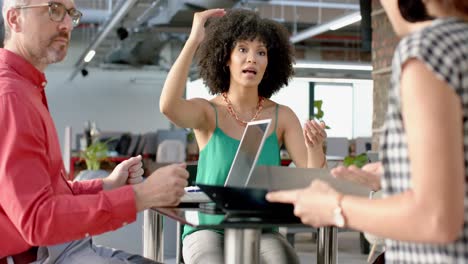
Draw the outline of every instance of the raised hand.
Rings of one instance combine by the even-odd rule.
[[[325,127],[326,127],[325,123],[323,122],[318,123],[317,121],[313,120],[308,120],[304,125],[303,130],[304,140],[305,138],[305,143],[308,149],[314,148],[317,147],[322,147],[323,143],[326,139],[327,135],[325,131]]]
[[[189,176],[185,163],[181,164],[174,164],[159,168],[155,171],[142,183],[134,185],[135,195],[136,193],[137,211],[153,207],[172,207],[178,205],[180,201],[180,199],[185,193],[184,189],[187,185],[187,180]]]
[[[138,156],[130,158],[118,164],[109,176],[103,179],[103,189],[108,190],[120,187],[126,184],[126,183],[133,184],[141,182],[143,180],[142,176],[144,171],[143,170],[142,158],[140,154]]]
[[[331,170],[331,173],[334,177],[350,181],[366,186],[375,191],[377,191],[381,189],[380,181],[383,174],[383,166],[379,161],[374,163],[370,163],[365,165],[361,169],[356,166],[352,165],[348,167],[339,166]]]
[[[210,9],[202,12],[198,12],[194,14],[194,17],[191,32],[189,38],[189,40],[193,40],[197,42],[198,44],[202,42],[204,38],[205,34],[205,24],[209,17],[220,17],[224,15],[225,15],[226,11],[223,9]]]

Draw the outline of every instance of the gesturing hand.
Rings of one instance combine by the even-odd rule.
[[[348,167],[340,166],[331,170],[331,173],[334,177],[354,182],[365,186],[375,191],[381,190],[380,181],[383,174],[383,165],[379,162],[374,163],[370,163],[365,165],[361,169],[353,165]]]
[[[197,43],[201,43],[203,41],[205,34],[205,29],[204,27],[207,20],[211,17],[220,17],[224,15],[226,13],[224,9],[210,9],[202,12],[198,12],[194,14],[194,17],[191,32],[189,38],[197,42]]]
[[[267,194],[266,199],[271,202],[290,203],[294,205],[294,214],[301,219],[303,223],[317,227],[333,225],[334,224],[333,217],[333,211],[338,204],[338,198],[339,194],[325,182],[318,180],[314,180],[308,188],[286,191],[271,192]]]
[[[317,121],[313,120],[309,120],[304,124],[303,131],[304,137],[307,148],[322,147],[323,143],[326,139],[327,135],[325,131],[325,123],[323,122],[318,123]]]
[[[142,176],[144,171],[143,170],[142,158],[140,154],[139,156],[134,157],[130,158],[118,164],[109,176],[103,179],[103,189],[108,190],[120,187],[126,184],[126,183],[133,184],[141,182],[143,180]]]

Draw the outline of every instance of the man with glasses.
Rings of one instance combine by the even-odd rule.
[[[48,2],[44,0],[4,0],[2,9],[5,27],[4,48],[0,50],[0,264],[47,263],[155,263],[150,260],[120,251],[93,245],[90,236],[117,229],[135,220],[137,212],[153,207],[173,206],[178,204],[187,184],[188,173],[184,164],[175,164],[158,169],[143,182],[141,156],[133,157],[119,164],[106,179],[78,182],[67,182],[65,176],[58,138],[48,108],[44,90],[47,82],[43,72],[48,65],[63,60],[67,53],[71,32],[79,23],[82,14],[76,9],[72,0],[56,0]]]

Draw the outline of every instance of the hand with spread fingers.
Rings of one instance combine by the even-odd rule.
[[[305,143],[308,149],[310,149],[318,147],[322,147],[324,142],[326,139],[327,135],[325,131],[326,126],[324,122],[320,122],[320,123],[314,120],[308,120],[304,125],[303,129],[303,133],[305,141]]]
[[[225,15],[226,11],[223,9],[210,9],[202,12],[198,12],[194,14],[194,17],[191,32],[189,38],[189,40],[193,40],[197,42],[198,44],[202,42],[204,38],[205,34],[205,24],[207,20],[211,17],[219,17]]]
[[[333,210],[337,207],[340,194],[326,183],[319,180],[315,180],[307,188],[292,190],[271,192],[267,194],[266,199],[271,202],[289,203],[294,205],[294,214],[301,219],[303,223],[311,226],[318,227],[334,225],[334,218]]]
[[[380,181],[383,174],[383,167],[380,161],[379,162],[371,163],[364,165],[361,169],[356,166],[352,165],[348,167],[339,166],[331,170],[331,175],[337,178],[346,180],[360,184],[370,188],[374,191],[377,191],[381,189]]]
[[[142,159],[141,155],[130,158],[118,164],[109,176],[103,179],[103,189],[109,190],[120,187],[126,184],[135,184],[143,181],[142,175],[144,174]]]

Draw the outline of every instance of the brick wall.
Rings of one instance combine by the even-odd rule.
[[[372,150],[378,150],[378,140],[380,136],[381,128],[384,122],[384,119],[387,108],[388,94],[388,90],[390,89],[391,63],[394,50],[399,40],[394,33],[391,25],[379,1],[377,0],[372,0],[372,29],[373,33],[372,38],[372,55],[374,90],[373,101],[374,110],[373,115],[373,122],[372,126],[373,130],[373,143]]]

